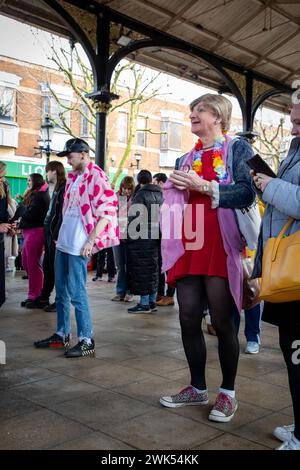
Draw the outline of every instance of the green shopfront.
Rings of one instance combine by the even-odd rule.
[[[19,162],[7,160],[4,160],[7,166],[6,173],[6,178],[9,184],[13,198],[17,194],[23,194],[27,187],[27,179],[29,174],[35,173],[39,173],[46,177],[45,168],[46,165],[39,163]],[[118,187],[122,178],[128,174],[128,170],[124,169],[117,182],[116,189]],[[115,169],[112,168],[109,174],[110,181],[112,181],[114,175]]]
[[[13,198],[17,194],[23,194],[27,187],[27,179],[29,174],[36,173],[41,173],[45,178],[45,165],[38,163],[19,162],[6,160],[5,162],[7,166],[6,171],[6,178],[9,184]]]

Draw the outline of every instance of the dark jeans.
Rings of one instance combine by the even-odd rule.
[[[55,272],[54,268],[55,258],[55,252],[56,250],[55,245],[52,239],[48,240],[46,238],[45,245],[45,249],[43,261],[43,269],[44,277],[43,286],[41,294],[41,298],[45,300],[49,300],[51,294],[54,288],[55,280]]]
[[[251,309],[247,309],[244,311],[245,321],[245,328],[244,333],[247,340],[250,341],[260,343],[260,332],[261,310],[261,303]],[[238,333],[240,325],[240,315],[235,307],[235,323]]]
[[[116,292],[118,295],[125,296],[126,293],[131,294],[128,288],[127,271],[127,254],[126,243],[122,242],[117,246],[113,247],[113,251],[115,263],[117,268],[117,277]]]
[[[161,273],[162,262],[161,251],[161,247],[159,247],[158,267],[159,271],[159,279],[158,290],[157,294],[160,296],[165,296],[166,275],[166,273]],[[172,286],[167,286],[167,289],[166,296],[170,297],[174,297],[175,293],[175,288],[171,287]]]
[[[0,308],[5,301],[5,268],[4,249],[4,242],[2,241],[0,241]]]
[[[108,277],[111,278],[115,277],[116,273],[116,269],[115,264],[113,252],[112,248],[106,248],[108,249],[101,250],[97,255],[96,276],[98,277],[102,277],[106,259],[107,256],[107,267]]]

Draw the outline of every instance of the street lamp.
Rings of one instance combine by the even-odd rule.
[[[136,164],[131,163],[131,167],[135,167],[135,165],[138,171],[139,167],[139,166],[142,156],[139,152],[136,152],[134,155],[136,162]]]
[[[47,114],[43,123],[41,126],[41,134],[44,145],[41,148],[41,150],[44,150],[46,154],[46,162],[48,165],[52,149],[51,151],[51,148],[50,143],[52,142],[54,133],[54,126],[50,120],[49,116]]]

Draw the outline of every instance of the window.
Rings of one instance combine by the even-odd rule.
[[[174,150],[181,150],[182,130],[182,124],[166,120],[162,120],[161,123],[161,150],[173,149]]]
[[[50,96],[44,96],[44,116],[47,115],[52,119],[54,124],[56,128],[64,128],[64,120],[68,128],[70,125],[71,117],[71,113],[69,108],[71,104],[69,100],[61,99],[60,98],[58,103],[55,98]]]
[[[15,117],[16,99],[16,93],[15,89],[3,86],[0,86],[0,119],[7,119],[13,121],[14,121]]]
[[[141,146],[146,147],[146,133],[145,129],[147,128],[147,118],[139,116],[137,122],[137,127],[136,142],[138,146]]]
[[[86,137],[91,137],[95,131],[95,125],[92,121],[91,114],[86,104],[82,104],[81,111],[82,109],[81,120],[81,136]]]
[[[126,144],[127,143],[128,135],[128,114],[123,112],[119,112],[118,118],[118,122],[119,142],[122,143]]]

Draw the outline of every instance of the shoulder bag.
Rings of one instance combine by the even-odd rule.
[[[296,301],[300,300],[300,230],[286,237],[286,233],[294,221],[294,219],[290,217],[288,221],[279,234],[277,238],[272,237],[267,240],[263,253],[262,264],[262,271],[260,299],[273,303],[279,303]]]

